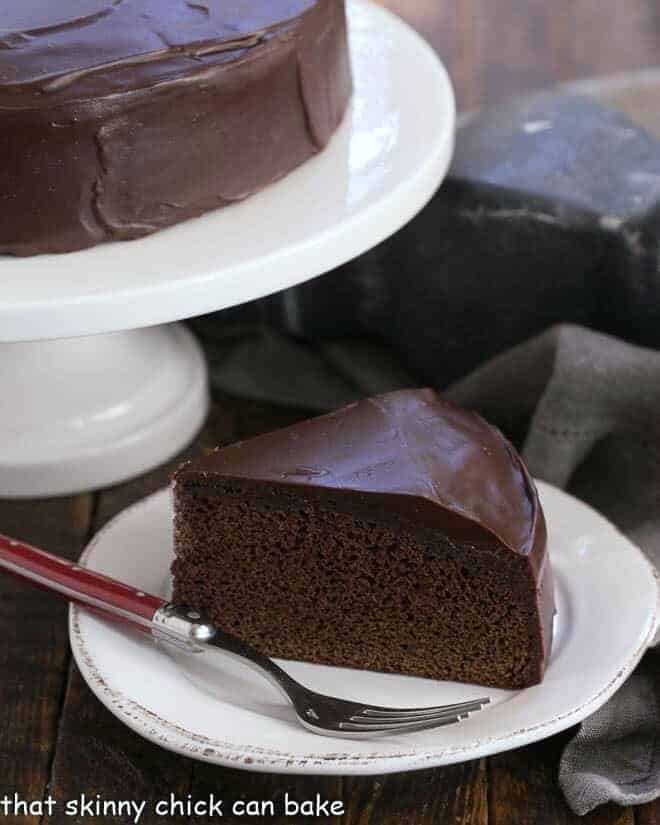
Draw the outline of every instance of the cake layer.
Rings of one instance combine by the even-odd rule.
[[[518,455],[501,434],[477,416],[448,405],[431,391],[405,391],[362,402],[338,412],[219,450],[207,457],[183,466],[175,476],[175,530],[174,597],[204,612],[223,629],[236,634],[268,655],[514,688],[535,684],[542,678],[551,647],[554,608],[552,574],[547,555],[545,523],[535,487]]]
[[[258,0],[229,5],[218,0],[178,0],[164,4],[155,0],[89,0],[52,4],[39,0],[26,0],[3,11],[0,27],[0,152],[4,160],[0,172],[0,253],[28,254],[79,249],[107,240],[136,238],[244,197],[284,175],[325,146],[344,115],[351,89],[344,0],[288,0],[279,4]]]
[[[546,662],[538,605],[553,589],[548,566],[538,581],[524,558],[490,542],[475,546],[439,535],[438,531],[371,517],[365,519],[295,495],[276,497],[268,503],[247,486],[226,484],[222,488],[178,497],[176,537],[179,556],[173,565],[175,602],[193,606],[214,623],[270,656],[337,666],[407,674],[431,679],[460,681],[504,688],[521,688],[540,682]]]

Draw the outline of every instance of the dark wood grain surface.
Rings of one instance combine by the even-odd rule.
[[[557,762],[566,734],[516,752],[448,768],[376,778],[297,778],[249,774],[195,763],[154,747],[123,727],[93,697],[69,659],[65,607],[53,599],[5,577],[0,579],[0,795],[18,793],[24,799],[39,800],[49,793],[61,801],[81,795],[153,800],[173,793],[203,798],[211,792],[228,798],[279,799],[285,791],[303,800],[319,792],[326,798],[344,800],[346,811],[342,825],[556,825],[583,822],[587,825],[660,825],[660,802],[637,809],[604,808],[580,820],[566,806],[556,786]],[[425,34],[442,54],[454,78],[461,107],[496,101],[523,91],[593,74],[618,72],[652,65],[660,53],[660,6],[656,0],[451,0],[382,0]],[[99,493],[51,501],[0,502],[0,529],[73,559],[77,557],[92,534],[123,507],[165,484],[171,466],[134,481]],[[302,418],[302,412],[218,398],[205,431],[191,448],[190,454]],[[52,817],[2,818],[6,822],[89,823],[91,819],[65,817],[61,810]],[[169,820],[146,813],[140,821],[144,824],[186,821],[180,818]],[[272,822],[311,820],[267,819]]]

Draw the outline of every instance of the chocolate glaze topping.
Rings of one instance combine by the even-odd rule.
[[[344,114],[351,87],[343,0],[250,0],[232,4],[217,0],[32,0],[10,1],[0,17],[0,149],[4,162],[0,174],[0,252],[20,254],[78,249],[106,240],[138,237],[250,194],[283,175],[325,146]]]
[[[43,0],[28,0],[4,10],[0,24],[0,89],[6,102],[16,93],[16,105],[28,105],[29,93],[33,98],[67,90],[67,98],[81,92],[100,95],[139,88],[156,80],[177,77],[183,71],[199,71],[200,66],[237,59],[241,53],[277,36],[285,36],[295,25],[296,19],[315,5],[314,0],[286,0],[282,2],[223,3],[218,0],[118,0],[64,0],[54,3]]]
[[[229,446],[180,469],[176,476],[177,482],[212,482],[214,477],[242,479],[269,486],[305,486],[348,496],[358,510],[369,498],[392,514],[443,527],[462,539],[480,541],[496,539],[517,554],[539,558],[545,551],[545,526],[535,487],[518,455],[502,435],[477,415],[452,406],[431,390],[406,390],[362,401],[331,414]]]

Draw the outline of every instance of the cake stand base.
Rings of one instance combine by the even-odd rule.
[[[194,438],[208,413],[208,380],[205,359],[193,335],[181,325],[174,324],[138,330],[79,338],[0,345],[0,379],[3,397],[0,406],[0,497],[39,497],[70,494],[118,483],[154,468],[178,453]]]

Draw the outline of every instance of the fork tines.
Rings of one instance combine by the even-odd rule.
[[[490,702],[489,696],[479,699],[453,704],[426,708],[408,709],[385,708],[372,706],[366,706],[351,717],[349,721],[339,723],[339,729],[346,732],[371,734],[391,732],[398,733],[411,732],[454,724],[468,718],[470,714],[479,711]]]

